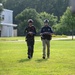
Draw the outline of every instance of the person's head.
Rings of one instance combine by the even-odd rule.
[[[31,19],[28,20],[29,26],[32,26],[33,22],[33,20]]]
[[[47,26],[48,26],[49,20],[47,19],[44,20],[44,25]]]

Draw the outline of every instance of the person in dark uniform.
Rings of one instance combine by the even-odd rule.
[[[33,20],[31,19],[28,20],[29,25],[25,28],[26,38],[26,40],[28,48],[28,57],[30,60],[33,56],[34,48],[34,37],[36,34],[36,28],[34,27],[35,26],[31,24],[33,24]]]
[[[48,23],[50,22],[48,21],[50,20],[46,19],[44,21],[44,27],[41,28],[41,33],[40,33],[43,46],[43,59],[45,59],[46,57],[46,44],[47,46],[47,58],[49,58],[50,56],[50,41],[52,37],[53,32],[51,28]]]

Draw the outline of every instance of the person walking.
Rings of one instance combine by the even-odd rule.
[[[33,24],[33,20],[31,19],[28,20],[29,25],[25,28],[26,38],[27,45],[28,49],[28,57],[30,60],[33,56],[34,48],[34,37],[36,34],[36,29],[34,25]]]
[[[46,57],[46,45],[47,47],[47,58],[49,58],[50,56],[50,41],[52,38],[53,31],[49,25],[49,23],[48,25],[49,21],[50,20],[46,19],[44,21],[44,27],[41,28],[41,32],[40,33],[43,46],[43,59],[45,59]]]

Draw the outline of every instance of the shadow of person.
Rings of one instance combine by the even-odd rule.
[[[23,59],[19,60],[19,63],[27,62],[31,60],[32,59]]]
[[[49,59],[37,59],[36,61],[39,63],[47,61]]]

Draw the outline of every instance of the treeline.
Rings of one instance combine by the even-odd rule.
[[[21,13],[16,16],[16,20],[18,21],[18,34],[23,35],[24,35],[24,29],[28,24],[28,20],[29,18],[33,19],[34,23],[32,24],[34,24],[36,28],[38,33],[39,33],[41,28],[44,24],[43,20],[44,22],[44,19],[49,19],[49,23],[51,27],[52,25],[52,27],[57,24],[58,19],[57,16],[52,15],[54,14],[50,14],[46,12],[44,12],[38,13],[35,9],[31,8],[26,8],[28,9],[23,10]]]
[[[74,21],[74,14],[71,13],[69,5],[69,0],[2,0],[2,2],[5,8],[10,9],[14,11],[14,22],[18,24],[18,35],[24,35],[23,30],[24,32],[24,28],[28,25],[27,22],[28,19],[31,18],[34,20],[34,25],[36,26],[38,34],[40,30],[40,29],[43,25],[43,20],[47,18],[48,20],[49,18],[50,23],[49,23],[52,27],[56,35],[57,34],[65,34],[70,35],[74,33],[75,32],[74,27],[75,27],[74,24],[75,24]]]
[[[36,9],[37,12],[44,12],[44,11],[51,14],[53,13],[56,17],[57,15],[59,19],[60,17],[66,9],[69,3],[69,0],[4,0],[4,2],[3,3],[5,8],[12,9],[14,12],[15,17],[17,14],[18,14],[26,8],[32,8]]]

